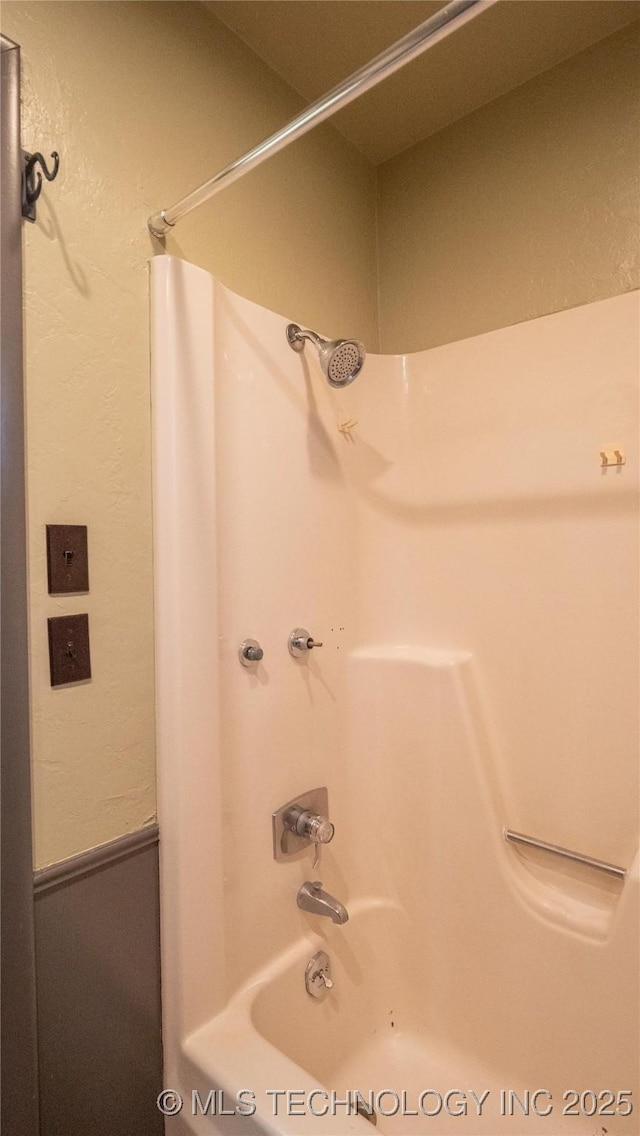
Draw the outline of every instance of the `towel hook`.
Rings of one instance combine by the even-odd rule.
[[[43,183],[42,175],[50,182],[54,180],[58,174],[60,162],[58,151],[52,151],[53,167],[50,171],[42,154],[38,152],[31,154],[24,150],[23,155],[24,163],[22,177],[22,216],[33,223],[36,219],[36,202],[40,195]],[[36,170],[36,166],[40,166],[40,170]]]

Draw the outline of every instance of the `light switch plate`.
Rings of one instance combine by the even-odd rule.
[[[48,629],[51,685],[56,686],[89,680],[91,675],[88,614],[48,618]]]
[[[89,591],[88,556],[87,527],[83,525],[46,525],[48,586],[49,594],[83,593]]]

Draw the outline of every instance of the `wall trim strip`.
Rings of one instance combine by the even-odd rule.
[[[159,839],[158,825],[154,823],[104,844],[34,872],[34,893],[36,897],[51,890],[103,869],[107,866],[135,855],[141,851],[158,843]]]
[[[0,241],[2,262],[0,305],[2,309],[0,407],[2,442],[0,449],[0,769],[0,856],[1,868],[0,917],[3,932],[0,956],[2,1014],[0,1032],[0,1062],[2,1074],[2,1129],[4,1136],[36,1136],[39,1130],[34,908],[32,886],[31,779],[28,652],[28,625],[23,364],[21,180],[22,158],[20,127],[20,47],[0,35],[0,73],[2,112],[0,119]]]

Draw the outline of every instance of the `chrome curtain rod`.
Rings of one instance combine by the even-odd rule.
[[[503,832],[506,841],[543,850],[606,873],[624,881],[626,875],[626,869],[617,865],[591,857],[545,841],[505,828]]]
[[[228,165],[199,187],[171,206],[154,213],[148,220],[148,226],[152,234],[161,239],[184,216],[338,111],[425,51],[435,43],[493,4],[498,0],[453,0],[446,6],[351,75],[320,99],[313,103],[280,130]]]

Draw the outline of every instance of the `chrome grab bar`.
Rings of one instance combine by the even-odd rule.
[[[624,880],[627,874],[625,868],[568,849],[509,829],[504,827],[503,834],[506,841],[544,850],[585,865]]]

